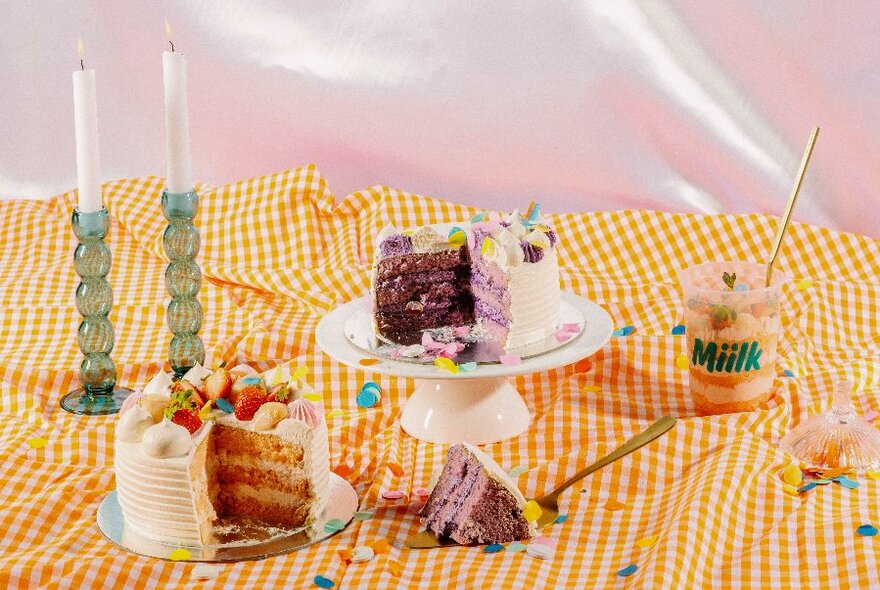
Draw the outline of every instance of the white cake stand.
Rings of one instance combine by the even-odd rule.
[[[608,342],[613,330],[612,318],[597,303],[564,291],[562,300],[578,309],[584,317],[585,327],[581,334],[564,346],[546,353],[523,359],[520,365],[482,364],[474,372],[453,374],[439,369],[433,365],[401,361],[373,355],[351,344],[342,330],[351,315],[363,309],[366,297],[344,304],[327,314],[320,322],[316,331],[317,342],[323,351],[338,362],[360,369],[393,376],[414,378],[416,384],[403,409],[400,422],[404,431],[417,439],[429,442],[448,444],[467,442],[474,444],[487,444],[517,436],[528,428],[531,418],[522,397],[510,381],[510,377],[558,368],[594,354]],[[365,367],[359,363],[364,358],[375,358],[378,363]]]

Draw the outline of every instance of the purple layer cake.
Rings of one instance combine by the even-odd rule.
[[[528,539],[536,535],[536,528],[522,516],[527,501],[515,484],[493,459],[476,447],[467,443],[452,446],[447,453],[447,460],[439,479],[422,513],[427,530],[443,540],[451,540],[463,545],[501,543]]]
[[[378,251],[374,265],[372,287],[375,326],[378,334],[391,341],[403,344],[419,343],[424,330],[448,326],[457,327],[478,323],[508,350],[548,338],[556,331],[559,321],[560,293],[555,234],[540,215],[538,206],[533,206],[525,216],[515,212],[501,220],[490,221],[483,219],[454,228],[445,237],[429,226],[401,232],[391,227],[384,229],[378,237]]]

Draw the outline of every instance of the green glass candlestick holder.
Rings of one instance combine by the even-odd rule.
[[[111,251],[104,241],[109,229],[109,216],[106,209],[93,212],[80,212],[77,207],[72,214],[72,226],[79,243],[74,252],[74,267],[81,280],[76,292],[76,306],[83,319],[78,328],[78,343],[85,357],[80,368],[80,387],[61,398],[61,407],[71,413],[85,415],[104,415],[117,413],[131,390],[116,386],[117,373],[115,365],[110,356],[115,340],[113,327],[108,318],[113,302],[112,290],[106,278],[111,268]]]
[[[202,307],[198,299],[201,282],[201,271],[195,260],[200,248],[200,238],[198,230],[193,222],[198,210],[199,198],[195,190],[184,193],[169,193],[166,189],[162,195],[162,211],[169,223],[163,235],[164,250],[170,261],[166,269],[165,278],[166,287],[171,297],[166,314],[167,324],[173,336],[169,346],[168,360],[176,376],[181,377],[197,363],[203,364],[205,359],[205,348],[198,334],[202,324]]]

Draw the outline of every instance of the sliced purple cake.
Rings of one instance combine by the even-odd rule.
[[[528,539],[536,535],[536,528],[522,514],[527,501],[515,484],[493,459],[476,447],[467,443],[452,446],[447,453],[447,460],[439,479],[422,512],[427,530],[444,540],[450,539],[462,545],[501,543]]]
[[[388,340],[401,344],[420,342],[423,330],[479,324],[508,350],[550,337],[556,331],[559,322],[560,290],[555,235],[541,215],[539,205],[533,204],[525,216],[515,211],[502,220],[491,220],[485,215],[469,224],[453,227],[445,237],[428,225],[413,231],[399,231],[390,226],[380,233],[372,280],[376,332]]]

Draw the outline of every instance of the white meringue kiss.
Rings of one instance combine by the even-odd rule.
[[[152,415],[144,408],[135,404],[126,411],[119,419],[116,426],[116,436],[119,441],[136,443],[141,441],[147,429],[155,425]]]
[[[170,376],[163,371],[160,371],[147,383],[143,390],[144,395],[155,394],[169,396],[171,385],[172,387],[173,382]]]

